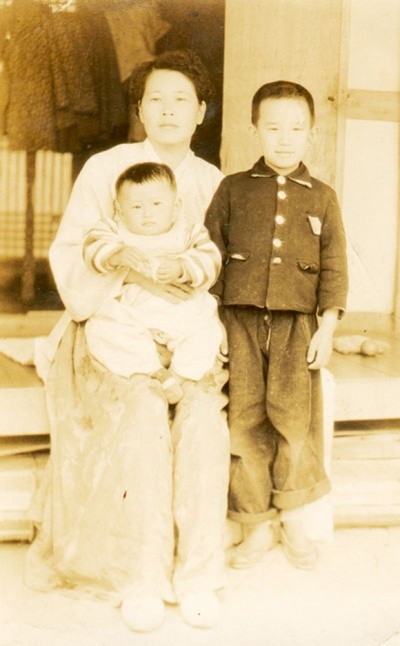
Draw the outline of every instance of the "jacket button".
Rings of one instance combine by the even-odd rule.
[[[284,200],[287,196],[286,192],[282,190],[279,190],[277,194],[278,199],[280,200]]]
[[[275,221],[278,225],[282,225],[285,221],[285,217],[279,214],[275,216]]]
[[[272,242],[274,248],[280,248],[282,245],[282,241],[278,238],[274,238]]]
[[[277,183],[280,185],[284,185],[286,182],[286,178],[283,176],[279,176],[281,175],[277,176]]]
[[[282,259],[279,257],[277,256],[272,258],[272,264],[277,265],[281,264],[282,263]]]

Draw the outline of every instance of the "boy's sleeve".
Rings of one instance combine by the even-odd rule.
[[[103,273],[107,273],[116,268],[111,268],[108,264],[108,260],[113,254],[124,246],[122,242],[119,238],[116,224],[111,220],[100,220],[86,233],[83,244],[83,258],[88,268],[96,272]]]
[[[224,268],[227,257],[228,234],[229,220],[229,191],[227,179],[223,179],[214,196],[207,211],[205,221],[205,225],[209,232],[211,240],[215,243],[221,255],[222,267],[217,280],[209,291],[218,298],[220,302],[222,301],[224,281]]]
[[[205,226],[196,223],[191,230],[186,251],[177,255],[183,266],[183,275],[179,282],[188,282],[194,287],[200,287],[204,289],[208,289],[215,283],[221,268],[221,257],[218,248],[211,240],[208,231]]]
[[[318,302],[320,315],[325,309],[337,308],[341,316],[346,309],[346,305],[348,290],[348,278],[346,244],[346,238],[340,209],[336,193],[332,190],[329,195],[324,221],[321,233],[320,269],[320,274],[319,297]]]

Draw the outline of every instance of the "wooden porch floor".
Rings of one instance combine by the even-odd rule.
[[[354,354],[344,355],[334,351],[328,368],[332,372],[335,382],[335,421],[340,422],[348,420],[377,420],[400,419],[400,339],[386,331],[376,335],[368,331],[368,336],[386,342],[388,346],[384,353],[371,357]],[[48,334],[61,315],[61,311],[32,311],[25,314],[0,314],[0,338],[9,337],[34,337]],[[12,370],[12,363],[6,361],[0,368],[0,387],[14,388],[18,385],[29,386],[39,386],[31,370],[29,375],[25,369],[16,364]],[[350,332],[341,329],[337,334],[344,335]],[[14,378],[10,377],[12,371]]]

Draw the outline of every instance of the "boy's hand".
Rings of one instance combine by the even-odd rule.
[[[333,341],[333,334],[336,327],[338,315],[338,310],[334,308],[325,311],[322,316],[321,324],[313,336],[310,343],[307,354],[307,359],[309,370],[317,370],[326,366],[329,362],[332,353]]]
[[[332,351],[332,333],[320,327],[314,334],[312,338],[308,349],[307,356],[308,368],[311,370],[317,370],[328,365]]]
[[[177,280],[182,276],[183,272],[182,264],[179,260],[175,259],[167,258],[163,258],[160,262],[156,272],[156,281],[162,283],[169,283],[173,282]]]

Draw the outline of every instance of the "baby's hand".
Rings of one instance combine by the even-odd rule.
[[[146,275],[151,275],[151,269],[148,262],[142,253],[131,247],[125,246],[109,257],[108,262],[112,267],[125,267],[134,269]]]
[[[183,272],[181,263],[179,260],[167,258],[165,258],[160,261],[156,274],[156,282],[166,283],[173,282],[181,277]]]

